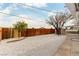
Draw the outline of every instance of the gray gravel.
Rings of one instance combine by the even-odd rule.
[[[25,39],[18,41],[7,43],[9,41],[14,40],[19,38],[12,38],[14,39],[11,38],[6,40],[2,40],[0,43],[0,55],[3,56],[50,56],[54,55],[54,54],[58,49],[60,46],[60,44],[61,46],[64,41],[65,41],[66,37],[67,36],[63,35],[58,36],[54,34],[49,34],[47,35],[43,35],[30,37],[26,37]]]

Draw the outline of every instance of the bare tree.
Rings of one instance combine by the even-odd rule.
[[[70,13],[66,12],[57,12],[56,15],[53,15],[49,16],[49,20],[47,20],[47,23],[54,26],[55,30],[56,30],[56,34],[61,34],[61,30],[65,23],[73,18]]]

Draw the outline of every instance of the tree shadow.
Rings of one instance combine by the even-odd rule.
[[[17,40],[13,40],[6,42],[9,43],[20,41],[26,38],[24,37],[22,38],[18,38]]]

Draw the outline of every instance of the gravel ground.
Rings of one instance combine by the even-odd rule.
[[[15,41],[11,42],[8,41],[10,41],[18,39],[19,38],[12,38],[14,39],[10,38],[12,39],[2,40],[0,43],[0,55],[3,56],[50,56],[54,55],[56,51],[57,51],[64,41],[65,41],[66,37],[67,36],[63,35],[58,36],[54,34],[47,34],[49,35],[44,35],[29,37],[27,37],[22,40],[17,41],[13,42]]]

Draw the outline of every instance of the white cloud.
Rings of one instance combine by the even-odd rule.
[[[7,15],[3,14],[0,13],[0,19],[1,21],[4,17],[5,16]]]
[[[7,9],[1,10],[0,11],[0,20],[3,20],[5,16],[6,18],[7,15],[3,13],[11,14],[10,13],[11,11],[10,10],[6,8]]]
[[[43,28],[41,27],[46,28],[50,28],[52,27],[45,22],[46,21],[34,20],[28,20],[28,24],[29,28]]]
[[[48,11],[48,16],[55,15],[56,15],[57,12],[68,12],[64,10],[53,10],[49,12]]]
[[[0,2],[3,3],[46,3],[47,2],[48,4],[48,0],[1,0]]]
[[[29,8],[29,7],[21,5],[22,4],[30,6],[41,7],[47,7],[47,5],[46,0],[33,0],[28,0],[27,3],[26,2],[22,3],[20,0],[19,3],[15,3],[17,4],[24,7]],[[28,3],[28,1],[29,1],[31,2]]]
[[[14,24],[18,21],[22,21],[22,20],[28,23],[28,27],[30,28],[34,27],[32,28],[38,28],[43,27],[47,28],[51,27],[47,24],[46,24],[44,20],[37,19],[39,20],[35,19],[37,20],[33,19],[35,20],[31,19],[30,18],[30,17],[26,15],[22,14],[16,16],[18,16],[25,17],[23,18],[19,18],[14,16],[11,16],[3,14],[0,13],[0,26],[3,27],[13,27],[13,23]],[[1,12],[9,14],[13,11],[17,9],[17,8],[16,4],[12,4],[14,5],[10,6],[3,10],[0,10],[0,12]],[[32,4],[32,6],[43,7],[45,7],[47,5],[43,3],[44,4],[40,3],[35,3],[37,4]],[[25,18],[26,18],[27,19],[23,19]]]
[[[0,10],[0,20],[4,19],[4,18],[9,16],[10,15],[6,15],[9,14],[12,12],[12,11],[17,9],[16,5],[14,4],[11,5],[2,10]],[[3,5],[2,3],[1,6]],[[3,14],[4,13],[5,13],[7,14]],[[2,13],[1,13],[1,12],[2,12]]]
[[[17,17],[8,15],[7,14],[11,14],[11,12],[17,9],[17,8],[16,4],[13,4],[7,7],[3,10],[2,8],[0,11],[1,12],[3,13],[0,13],[0,26],[3,27],[11,27],[13,23],[15,23],[17,20],[14,19],[19,19]],[[4,14],[5,12],[6,14]]]
[[[47,3],[19,3],[18,5],[22,6],[26,8],[31,8],[28,6],[32,6],[40,8],[43,7],[47,7]]]
[[[38,7],[47,7],[47,3],[26,3],[25,5],[33,6]]]
[[[0,11],[2,9],[3,3],[0,3]]]
[[[1,13],[0,14],[0,27],[5,26],[6,23],[7,25],[6,18],[8,15],[2,13],[5,13],[10,14],[10,10],[8,9],[3,9],[5,10],[0,10],[0,12],[3,12]]]
[[[33,3],[46,3],[46,0],[33,0]]]
[[[39,19],[34,20],[36,19],[29,19],[29,16],[25,15],[18,15],[26,18],[28,19],[20,19],[23,20],[28,23],[28,27],[31,28],[39,28],[43,27],[46,28],[50,28],[51,26],[46,23],[45,20],[41,19],[43,20]]]
[[[13,23],[14,24],[18,21],[26,21],[24,22],[28,23],[28,28],[41,28],[42,27],[47,28],[51,28],[51,26],[47,24],[46,23],[44,20],[39,20],[41,19],[35,20],[36,19],[32,20],[28,19],[24,19],[13,16],[9,16],[9,17],[1,21],[0,22],[0,26],[5,27],[13,27]],[[22,15],[17,15],[19,16],[21,16],[27,18],[29,17],[26,15],[20,14]],[[4,22],[4,20],[5,20],[5,21]]]
[[[0,11],[1,12],[5,13],[10,14],[10,10],[6,8],[6,9]]]
[[[52,15],[53,15],[53,16],[57,14],[53,12],[49,12],[48,15],[48,17]]]
[[[12,4],[5,8],[11,11],[17,10],[18,8],[17,4],[16,3],[12,3]]]
[[[9,10],[9,11],[13,11],[17,9],[18,8],[16,3],[12,3],[12,4],[8,6],[4,9],[3,9],[2,5],[3,7],[4,3],[1,3],[0,6],[1,10],[0,8],[0,11]],[[7,12],[8,11],[6,11],[6,12]]]

